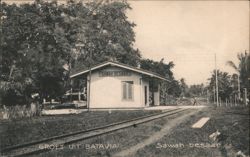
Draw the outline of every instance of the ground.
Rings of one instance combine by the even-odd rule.
[[[181,124],[175,127],[174,131],[168,134],[161,139],[156,142],[149,145],[138,151],[134,155],[135,157],[143,155],[145,157],[155,154],[160,157],[169,156],[195,156],[199,157],[208,156],[208,157],[219,156],[225,157],[230,156],[235,156],[235,152],[242,151],[245,155],[249,155],[249,110],[245,110],[245,108],[238,109],[218,108],[208,108],[208,109],[198,112],[198,114],[192,116],[187,120]],[[209,117],[212,119],[200,129],[195,129],[191,128],[192,124],[202,117]],[[221,134],[218,140],[214,141],[208,136],[216,131],[217,129]],[[209,145],[205,146],[207,143],[215,145]],[[216,143],[220,144],[216,146]]]
[[[96,111],[86,112],[79,114],[66,115],[46,116],[37,117],[29,118],[24,118],[16,120],[0,120],[0,149],[10,146],[38,140],[45,138],[51,137],[52,136],[56,136],[76,131],[89,129],[112,123],[121,121],[152,114],[157,113],[162,111],[152,111],[132,110],[127,111]]]
[[[62,148],[55,149],[48,152],[37,155],[42,157],[63,156],[67,157],[70,156],[82,156],[86,157],[91,156],[109,156],[148,157],[164,157],[168,156],[179,157],[184,157],[188,156],[201,157],[206,156],[211,157],[215,156],[218,157],[235,156],[236,153],[240,151],[249,156],[249,107],[208,107],[206,108],[193,109],[187,112],[168,117],[163,118],[143,124],[97,137],[69,145]],[[201,128],[192,128],[191,126],[202,117],[210,117],[211,119]],[[208,136],[217,131],[221,133],[215,141]],[[52,120],[59,123],[63,120],[60,118]],[[117,117],[121,113],[116,113],[111,119]],[[76,117],[66,117],[62,119],[72,119]],[[50,130],[54,130],[55,126],[51,126]],[[137,114],[146,114],[138,112]],[[16,129],[19,123],[16,123]],[[64,127],[71,125],[69,124],[65,125]],[[75,123],[79,123],[79,121],[75,121]],[[93,121],[89,123],[95,124]]]

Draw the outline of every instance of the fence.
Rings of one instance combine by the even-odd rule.
[[[245,100],[239,99],[236,97],[234,99],[230,98],[231,99],[226,99],[225,101],[221,100],[221,99],[219,96],[218,103],[214,100],[213,104],[217,106],[218,107],[222,107],[220,106],[227,107],[234,107],[241,106],[239,107],[249,106],[249,100],[247,97]]]

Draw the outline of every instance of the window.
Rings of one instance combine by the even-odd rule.
[[[133,81],[123,81],[122,84],[122,99],[125,100],[133,100]]]

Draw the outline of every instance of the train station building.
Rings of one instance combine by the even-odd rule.
[[[91,109],[118,109],[139,108],[143,108],[151,106],[156,106],[160,105],[160,85],[162,81],[170,81],[165,78],[153,72],[145,70],[139,68],[116,62],[111,61],[107,61],[98,65],[96,65],[88,69],[83,69],[71,74],[70,77],[72,80],[76,79],[86,81],[86,93],[87,97],[86,99],[87,103],[87,107]]]

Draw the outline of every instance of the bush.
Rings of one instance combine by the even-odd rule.
[[[40,115],[40,111],[38,105],[33,103],[34,104],[28,105],[22,105],[4,106],[3,109],[2,114],[3,112],[3,118],[6,119],[16,119],[26,117],[32,117],[36,115]]]
[[[25,98],[24,96],[18,94],[16,90],[12,89],[8,89],[8,90],[1,93],[2,94],[1,103],[2,104],[6,105],[7,106],[13,106],[18,104],[23,105],[26,103]]]
[[[0,102],[1,106],[5,105],[8,106],[21,105],[30,104],[31,100],[31,98],[28,89],[29,91],[29,85],[24,85],[20,83],[14,82],[10,82],[4,81],[6,82],[2,82],[0,86]]]

